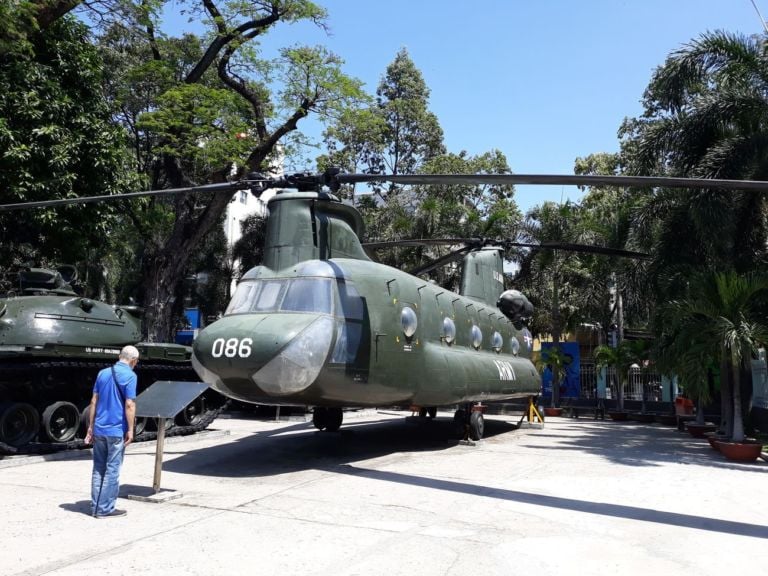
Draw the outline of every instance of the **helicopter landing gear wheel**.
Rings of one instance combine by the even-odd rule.
[[[312,421],[314,426],[319,430],[323,430],[327,427],[328,419],[328,410],[323,407],[314,407],[313,412]]]
[[[39,430],[40,420],[37,410],[29,404],[18,402],[8,403],[0,404],[0,441],[14,447],[18,447],[28,443],[33,440]]]
[[[472,440],[478,440],[482,439],[484,432],[484,418],[482,412],[478,411],[471,412],[469,427],[470,436]]]
[[[199,424],[202,419],[205,408],[203,396],[200,396],[189,404],[176,416],[175,421],[176,424],[182,426],[193,426]]]
[[[467,414],[465,410],[460,408],[456,410],[453,420],[454,420],[454,425],[456,436],[461,439],[465,439],[467,435]]]
[[[333,408],[328,408],[327,413],[326,430],[330,432],[337,432],[342,424],[343,418],[343,412],[341,408],[335,407]]]
[[[41,422],[41,431],[43,438],[49,441],[57,443],[62,443],[67,442],[73,439],[78,431],[80,423],[80,411],[75,405],[69,402],[61,401],[53,403],[45,408],[42,415]]]

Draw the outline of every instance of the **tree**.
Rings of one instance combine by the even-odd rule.
[[[399,51],[394,60],[387,68],[385,75],[377,89],[377,106],[384,118],[384,138],[385,148],[381,163],[390,174],[413,173],[424,163],[445,151],[443,143],[443,132],[435,115],[428,110],[427,105],[430,92],[420,72],[416,67],[405,48]]]
[[[125,153],[126,134],[111,122],[111,110],[104,91],[104,70],[97,51],[88,41],[86,27],[65,17],[50,25],[44,33],[31,34],[28,38],[31,49],[27,52],[13,52],[0,57],[0,172],[0,199],[5,203],[63,198],[79,195],[100,195],[121,192],[135,184]],[[72,263],[84,260],[90,246],[106,248],[119,218],[117,208],[104,204],[52,209],[41,209],[5,214],[0,217],[0,232],[4,249],[0,258],[0,265],[11,266],[20,252],[29,253],[23,246],[34,246],[34,258],[61,263]]]
[[[598,367],[613,367],[615,371],[615,375],[618,381],[617,390],[617,402],[618,410],[624,411],[624,391],[627,381],[630,368],[634,364],[638,364],[644,360],[645,346],[642,342],[636,341],[624,340],[615,347],[602,345],[597,347],[594,354],[595,362]]]
[[[260,53],[258,41],[278,24],[307,20],[323,25],[326,12],[309,0],[258,0],[245,4],[202,0],[192,3],[192,10],[207,25],[209,33],[203,39],[187,33],[181,38],[167,38],[160,33],[160,3],[130,1],[119,25],[108,27],[101,37],[100,46],[107,60],[114,63],[111,94],[118,112],[117,117],[133,136],[132,151],[151,188],[180,187],[241,177],[251,171],[267,171],[277,152],[278,142],[289,154],[301,120],[313,113],[321,116],[339,112],[361,96],[360,83],[341,73],[341,60],[321,47],[294,46],[280,50],[277,58],[267,59]],[[146,288],[143,295],[148,340],[167,340],[173,328],[173,301],[197,246],[218,224],[230,198],[228,194],[206,196],[182,195],[171,199],[155,198],[129,206],[126,212],[144,240],[142,271]]]
[[[386,172],[392,174],[417,173],[425,163],[445,152],[442,129],[437,118],[428,108],[430,90],[427,86],[421,73],[405,49],[401,49],[387,68],[384,76],[378,86],[375,104],[347,111],[323,133],[328,153],[317,158],[321,169],[331,165],[340,166],[347,169],[375,173]],[[381,185],[372,185],[373,192],[383,200],[386,195],[395,195],[402,190],[401,186],[390,184],[385,187]]]
[[[621,131],[628,171],[635,174],[664,173],[676,176],[709,177],[762,180],[768,177],[768,56],[764,48],[765,36],[750,37],[718,31],[707,33],[671,54],[663,66],[657,69],[644,95],[645,112],[642,117],[626,121]],[[766,263],[765,195],[748,192],[723,193],[715,190],[663,191],[649,195],[635,222],[656,254],[654,265],[658,277],[675,275],[674,283],[659,289],[679,287],[690,271],[706,265],[746,272]]]
[[[679,356],[681,362],[714,353],[721,366],[721,383],[732,381],[732,397],[725,396],[722,402],[732,405],[732,417],[728,422],[730,435],[733,441],[740,442],[744,440],[744,434],[741,392],[741,373],[759,346],[768,342],[768,327],[762,321],[768,288],[768,277],[761,274],[739,274],[732,272],[701,274],[691,280],[689,296],[671,303],[666,309],[670,312],[672,325],[678,328],[675,335],[676,349],[682,350]],[[707,363],[702,363],[699,368],[706,368]]]
[[[647,261],[602,255],[580,255],[580,259],[588,270],[592,280],[585,288],[583,315],[602,327],[606,338],[614,327],[620,341],[623,337],[625,323],[637,327],[648,326],[654,302],[650,291]],[[585,243],[618,249],[638,251],[639,247],[633,228],[633,216],[644,196],[643,192],[607,186],[591,186],[580,204],[582,239]],[[622,175],[623,154],[599,153],[576,159],[574,173],[588,175]]]

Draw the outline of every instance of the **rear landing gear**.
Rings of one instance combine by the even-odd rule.
[[[337,407],[328,408],[324,407],[315,407],[313,410],[313,416],[312,421],[314,426],[319,430],[326,430],[332,432],[338,431],[343,421],[343,412],[341,408]]]
[[[457,409],[454,415],[454,423],[457,435],[464,440],[479,440],[483,438],[484,430],[484,419],[482,411],[484,407],[480,405],[466,404],[465,407]]]

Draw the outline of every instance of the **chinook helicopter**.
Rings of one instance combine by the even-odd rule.
[[[481,403],[538,395],[542,381],[531,360],[532,338],[524,323],[533,311],[530,302],[519,291],[503,291],[503,249],[518,246],[564,249],[630,257],[645,257],[635,252],[568,244],[531,245],[505,241],[496,243],[475,239],[447,240],[461,248],[412,274],[372,261],[361,243],[363,224],[359,213],[334,195],[342,184],[385,181],[403,184],[537,184],[768,190],[768,182],[655,177],[547,175],[376,175],[344,174],[334,171],[320,175],[300,174],[277,178],[254,175],[242,181],[187,188],[4,205],[0,211],[154,195],[202,192],[231,193],[248,188],[257,197],[268,189],[279,189],[270,201],[263,263],[244,274],[222,318],[202,329],[193,344],[192,364],[201,379],[223,395],[243,402],[313,406],[313,425],[321,430],[337,431],[343,422],[343,407],[408,405],[418,407],[422,415],[434,417],[438,406],[459,405],[453,417],[460,430],[474,439],[482,438],[484,426]],[[418,277],[431,267],[462,258],[463,273],[458,294]],[[435,243],[443,241],[414,240],[410,243]]]

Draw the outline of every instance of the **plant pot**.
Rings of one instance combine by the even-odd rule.
[[[655,422],[656,414],[648,412],[637,412],[630,415],[631,419],[638,422],[647,423],[651,423]]]
[[[718,443],[721,441],[726,440],[726,436],[717,432],[709,432],[704,434],[711,447],[715,450],[719,451]]]
[[[625,411],[608,411],[608,414],[612,420],[617,421],[624,421],[628,420],[629,413]]]
[[[686,422],[686,428],[690,434],[692,436],[696,438],[705,438],[705,434],[709,432],[714,432],[718,427],[714,424],[710,423],[698,424],[694,422]]]
[[[719,450],[728,460],[746,462],[754,461],[760,456],[762,449],[762,444],[754,441],[734,442],[726,440],[718,440],[717,445]]]
[[[545,406],[544,411],[545,416],[557,416],[557,417],[561,416],[562,412],[562,408],[560,407],[546,407]]]
[[[657,422],[664,425],[675,426],[677,425],[677,414],[656,414],[656,420]]]

